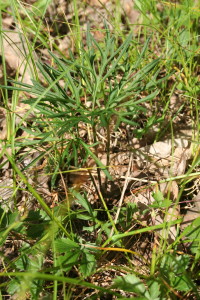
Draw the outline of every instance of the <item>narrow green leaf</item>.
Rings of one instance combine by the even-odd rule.
[[[156,230],[161,229],[168,227],[173,226],[176,224],[180,224],[182,222],[182,218],[180,218],[174,221],[167,222],[163,222],[162,224],[146,227],[145,228],[139,229],[125,233],[119,234],[114,235],[105,242],[103,246],[104,247],[112,241],[113,242],[115,242],[120,239],[124,237],[131,236],[142,233]]]
[[[119,297],[120,297],[120,294],[115,292],[110,289],[107,289],[97,285],[84,281],[79,278],[78,279],[74,278],[69,278],[71,277],[53,275],[44,273],[35,272],[1,272],[0,275],[0,277],[10,277],[25,278],[30,280],[39,279],[49,281],[55,281],[67,283],[73,285],[77,286],[76,285],[85,287],[96,290],[99,290],[106,293],[115,295]]]
[[[70,235],[64,227],[60,222],[54,215],[51,210],[47,205],[40,195],[38,193],[32,186],[28,181],[28,180],[26,177],[17,166],[10,155],[9,155],[7,151],[5,151],[8,159],[16,173],[20,176],[20,178],[24,183],[33,196],[37,199],[38,202],[42,207],[47,214],[58,226],[66,235],[66,236],[70,237]]]
[[[82,205],[90,215],[93,215],[93,210],[90,204],[87,199],[82,196],[79,192],[72,188],[70,191],[73,196],[78,200],[78,203]]]
[[[88,154],[93,158],[97,165],[98,165],[108,178],[109,180],[113,180],[105,165],[99,160],[95,154],[91,151],[89,146],[85,144],[81,139],[80,142]]]
[[[132,32],[127,38],[125,41],[109,59],[107,62],[107,63],[113,60],[115,61],[112,64],[109,70],[106,74],[101,80],[101,82],[104,82],[110,75],[115,69],[119,62],[122,57],[127,50],[129,46],[132,39]],[[114,59],[118,53],[120,53],[118,57],[115,60]]]

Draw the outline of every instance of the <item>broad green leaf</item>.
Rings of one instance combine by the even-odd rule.
[[[95,230],[100,227],[100,224],[96,224],[93,226],[88,226],[90,227],[86,226],[83,226],[83,231],[94,232],[94,230]]]
[[[68,251],[72,251],[80,248],[80,246],[75,242],[67,238],[61,238],[63,239],[59,239],[55,241],[55,251],[59,253],[66,253]]]
[[[17,293],[20,289],[20,280],[16,278],[17,279],[11,279],[8,285],[8,286],[7,290],[10,295],[16,295]]]
[[[162,274],[168,279],[169,283],[174,289],[182,291],[188,291],[193,288],[194,284],[191,279],[191,276],[188,270],[187,270],[189,266],[190,260],[191,259],[189,255],[182,255],[178,256],[173,254],[166,254],[162,259],[160,269],[161,267],[161,274]]]
[[[79,257],[81,253],[77,247],[75,250],[71,251],[66,251],[66,253],[65,255],[61,255],[56,258],[56,264],[59,268],[60,269],[64,270],[66,272],[70,271],[70,270],[73,266],[78,264]]]
[[[30,265],[30,260],[27,255],[23,255],[15,262],[15,266],[16,266],[18,270],[23,271],[27,271],[28,269],[29,263]]]
[[[88,251],[86,250],[85,249],[82,253],[82,258],[81,260],[79,269],[83,276],[86,277],[90,276],[95,269],[96,265],[96,261],[95,256]]]
[[[165,199],[161,202],[154,201],[152,205],[150,205],[150,207],[159,208],[168,208],[172,205],[172,201],[168,199]]]
[[[157,191],[157,192],[152,194],[152,195],[155,200],[150,206],[156,208],[167,208],[171,206],[172,205],[172,201],[168,199],[165,199],[161,191]]]
[[[140,295],[138,296],[146,296],[145,294],[147,293],[149,297],[149,295],[144,284],[143,283],[139,278],[132,274],[133,275],[129,274],[124,276],[118,277],[115,279],[114,280],[114,284],[112,287],[129,292],[134,292],[138,294]]]
[[[153,279],[148,282],[150,297],[151,300],[160,300],[160,286],[156,280]]]
[[[152,194],[153,198],[158,202],[160,202],[164,201],[164,197],[162,192],[161,191],[157,191],[157,192]]]
[[[185,292],[189,291],[193,288],[194,284],[191,279],[191,276],[186,274],[182,274],[178,276],[175,276],[173,281],[171,283],[172,287],[177,290],[180,291],[185,291]]]
[[[41,269],[43,265],[44,261],[44,255],[40,253],[39,253],[35,252],[37,253],[30,259],[29,268],[29,269],[31,272],[35,272]]]
[[[90,221],[94,219],[89,215],[83,214],[78,213],[76,216],[76,218],[80,219],[81,220],[85,220],[89,221],[90,219]]]
[[[78,192],[74,189],[71,189],[70,191],[74,197],[78,200],[78,203],[82,205],[86,210],[89,214],[91,216],[93,216],[93,210],[88,200],[84,197]]]
[[[184,236],[188,237],[192,242],[191,247],[190,245],[191,252],[195,254],[199,252],[200,240],[200,217],[199,217],[193,221],[189,226],[185,228],[182,234]]]

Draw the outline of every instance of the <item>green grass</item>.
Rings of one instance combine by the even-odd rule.
[[[184,229],[180,229],[183,217],[169,218],[168,207],[176,208],[187,197],[187,189],[194,185],[199,176],[199,127],[198,44],[198,27],[199,9],[194,1],[182,1],[178,3],[149,1],[135,1],[135,7],[141,14],[137,24],[131,24],[127,18],[122,17],[122,3],[118,0],[113,7],[115,18],[109,13],[106,21],[96,25],[104,38],[100,41],[95,40],[95,29],[90,27],[84,32],[80,11],[87,8],[89,4],[75,0],[71,3],[73,10],[72,21],[66,21],[65,14],[53,21],[49,9],[53,1],[36,1],[33,6],[11,0],[1,6],[0,29],[1,64],[4,75],[1,86],[1,107],[5,109],[7,138],[1,140],[1,175],[4,180],[6,165],[12,180],[12,194],[6,203],[0,202],[0,224],[1,278],[0,282],[1,300],[6,295],[16,296],[20,299],[41,299],[51,297],[55,299],[112,299],[163,299],[199,299],[199,234],[200,217],[196,219]],[[173,145],[176,119],[183,116],[192,128],[193,134],[191,143],[192,157],[184,174],[147,183],[149,188],[164,182],[177,182],[179,188],[178,195],[173,203],[169,195],[165,196],[158,190],[153,194],[154,202],[146,210],[153,216],[159,210],[163,215],[163,222],[158,225],[147,225],[135,217],[137,213],[144,214],[135,203],[123,203],[123,190],[116,205],[109,193],[109,186],[113,179],[111,158],[113,135],[125,128],[138,140],[145,140],[152,129],[157,128],[152,143],[170,135]],[[24,74],[17,70],[12,78],[8,70],[3,40],[8,36],[9,30],[3,29],[2,22],[6,15],[12,16],[26,52],[23,59],[26,63]],[[78,171],[90,176],[95,196],[91,201],[88,187],[84,189],[65,182],[65,177]],[[69,54],[61,52],[56,42],[64,36],[59,32],[61,24],[68,28],[66,33],[76,47]],[[47,201],[38,188],[41,178],[48,175],[48,186],[51,196],[51,202]],[[181,106],[173,113],[170,108],[170,98],[175,92],[182,96]],[[147,259],[139,248],[143,241],[148,241],[150,252]],[[27,67],[31,70],[32,84],[22,83]],[[174,241],[169,243],[170,227],[177,224],[177,233]],[[19,105],[23,101],[29,109],[20,115]],[[47,64],[42,58],[43,49],[49,49]],[[99,154],[104,150],[107,158],[102,163]],[[124,29],[121,25],[122,19],[127,21]],[[29,159],[36,150],[38,155]],[[21,139],[20,132],[25,134]]]

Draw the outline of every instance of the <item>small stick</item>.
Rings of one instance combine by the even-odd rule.
[[[133,159],[133,153],[131,153],[128,167],[127,174],[126,172],[125,180],[123,188],[119,202],[118,207],[115,218],[114,223],[115,224],[116,224],[119,216],[122,204],[124,197],[128,184],[128,183],[130,179],[129,174],[130,176],[130,171]],[[114,227],[112,227],[111,232],[109,238],[112,236],[114,231]]]

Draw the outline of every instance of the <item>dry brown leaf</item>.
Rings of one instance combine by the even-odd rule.
[[[172,158],[172,167],[171,171],[173,176],[179,176],[185,173],[186,165],[188,159],[190,158],[191,154],[191,150],[189,149],[180,148],[176,148],[174,152],[174,154]]]
[[[160,158],[164,158],[169,157],[169,156],[171,153],[171,147],[172,149],[170,141],[166,141],[164,142],[160,142],[154,143],[154,144],[150,146],[149,150],[149,154],[153,155],[155,157]]]
[[[0,134],[0,140],[2,140],[6,139],[7,135],[6,119],[6,110],[4,108],[0,108],[0,129],[1,127]],[[1,150],[1,146],[0,144],[0,148]]]
[[[14,21],[13,17],[12,16],[10,17],[4,17],[2,21],[3,27],[7,29],[11,28],[12,24]]]
[[[187,213],[184,215],[182,225],[181,223],[181,228],[182,230],[186,227],[197,218],[200,217],[200,192],[198,192],[198,193],[192,200],[193,207],[187,209]]]
[[[72,45],[71,44],[71,40],[69,36],[64,36],[63,39],[59,39],[59,47],[58,45],[59,50],[66,53],[66,55],[67,55],[69,47],[71,50]]]
[[[170,195],[170,199],[176,201],[176,200],[178,196],[179,191],[178,184],[177,185],[176,181],[172,181],[170,182],[166,182],[159,184],[159,188],[162,193],[164,196],[168,196],[169,193]]]
[[[167,214],[166,216],[158,214],[156,216],[155,221],[155,225],[163,224],[164,220],[165,222],[169,222],[172,221],[177,220],[177,219],[179,215],[179,208],[174,207],[170,207],[167,212]],[[177,235],[177,231],[176,226],[171,226],[170,228],[166,229],[159,230],[158,232],[161,237],[168,240],[170,243],[174,242]]]
[[[65,15],[65,14],[67,10],[67,1],[65,0],[57,0],[56,3],[57,1],[56,5],[57,3],[57,11],[58,15]]]
[[[22,34],[18,34],[20,33],[15,30],[11,30],[13,31],[4,31],[3,40],[3,49],[6,62],[11,69],[14,70],[20,74],[23,78],[23,82],[26,83],[31,84],[31,70],[28,64],[31,62],[28,59],[29,55],[28,54],[28,48],[27,48],[25,39],[24,39]],[[2,55],[1,50],[0,51],[0,55]]]
[[[91,6],[101,7],[107,3],[107,0],[90,0],[88,1]]]
[[[176,176],[184,174],[188,159],[191,157],[191,150],[187,147],[189,147],[189,143],[187,139],[182,138],[178,138],[174,140],[172,148],[172,140],[168,140],[161,142],[157,142],[152,145],[148,146],[135,150],[137,157],[137,162],[138,166],[142,169],[148,169],[151,173],[155,173],[157,180],[164,178],[162,177],[167,178],[172,176]],[[172,155],[171,155],[173,147],[174,148]]]
[[[137,22],[139,18],[140,14],[139,11],[135,10],[134,7],[134,1],[132,0],[122,0],[121,3],[123,9],[128,18],[130,23],[133,24]]]
[[[9,178],[5,178],[2,180],[0,180],[0,199],[1,207],[7,211],[9,210],[7,209],[11,209],[14,203],[13,201],[10,201],[13,193],[13,179]]]

